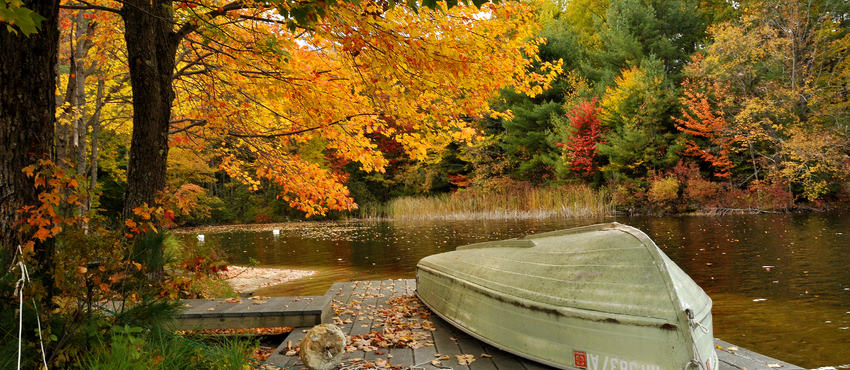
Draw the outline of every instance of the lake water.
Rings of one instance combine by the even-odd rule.
[[[746,215],[715,217],[638,217],[595,219],[491,220],[311,223],[211,228],[202,231],[207,243],[215,243],[229,252],[233,263],[247,265],[250,257],[260,261],[261,266],[316,270],[317,275],[290,283],[257,291],[262,295],[320,295],[325,293],[333,282],[342,281],[414,278],[415,265],[421,257],[452,250],[464,244],[520,237],[524,235],[603,222],[615,221],[642,229],[674,261],[698,283],[713,300],[714,336],[732,343],[807,368],[831,366],[841,367],[850,364],[850,213],[818,214]],[[184,235],[186,243],[196,243],[195,235]],[[280,236],[273,235],[272,228],[280,228]]]

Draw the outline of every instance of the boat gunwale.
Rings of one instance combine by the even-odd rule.
[[[642,327],[653,327],[665,330],[677,330],[683,326],[681,320],[675,323],[659,318],[629,315],[611,312],[590,310],[566,306],[556,306],[511,295],[476,284],[445,273],[431,267],[419,265],[417,269],[431,274],[445,277],[456,283],[462,284],[472,290],[498,301],[502,301],[531,309],[535,307],[538,311],[554,313],[566,318],[573,318],[598,322],[627,324]]]

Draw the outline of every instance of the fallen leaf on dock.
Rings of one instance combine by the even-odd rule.
[[[777,364],[773,363],[775,364],[767,364],[768,367],[773,368],[779,368],[783,367],[783,365]]]
[[[730,351],[736,351],[740,348],[736,347],[728,347],[727,350]]]
[[[214,308],[212,307],[210,308],[208,308],[207,311],[214,311]]]
[[[468,365],[475,361],[476,360],[474,356],[475,355],[464,354],[460,354],[462,355],[456,355],[457,360],[460,365]]]
[[[483,353],[479,356],[482,358],[492,358],[492,356],[485,353]]]
[[[431,363],[432,365],[437,366],[441,366],[441,364],[442,364],[440,360],[432,360]]]

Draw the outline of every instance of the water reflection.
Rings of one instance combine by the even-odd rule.
[[[774,215],[707,217],[643,217],[608,219],[556,220],[515,220],[396,222],[356,222],[329,224],[291,224],[282,227],[278,236],[273,235],[271,224],[267,229],[247,231],[204,231],[207,243],[217,243],[230,252],[234,263],[248,265],[250,257],[259,260],[263,266],[318,270],[318,275],[256,292],[263,295],[322,295],[334,281],[412,278],[417,260],[432,254],[453,250],[457,246],[615,220],[641,229],[709,294],[714,302],[715,336],[730,342],[805,367],[836,366],[850,363],[850,275],[848,251],[850,244],[850,216],[842,214],[827,215]],[[186,242],[197,242],[192,235],[186,235]]]

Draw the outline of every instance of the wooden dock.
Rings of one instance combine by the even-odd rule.
[[[481,342],[447,323],[434,314],[422,319],[420,314],[400,320],[398,313],[404,311],[402,298],[415,292],[415,280],[388,280],[344,283],[335,283],[324,297],[333,299],[328,301],[332,314],[322,322],[337,324],[350,338],[368,345],[359,345],[357,350],[345,354],[340,368],[351,369],[361,368],[394,369],[414,367],[426,370],[438,369],[469,370],[554,370],[554,368],[513,355]],[[716,340],[721,370],[803,370],[798,366],[790,364],[741,348],[720,340]],[[268,359],[268,363],[292,369],[303,369],[303,364],[293,350],[313,324],[295,328]],[[404,345],[394,345],[401,348],[386,348],[375,344],[395,340]],[[458,355],[473,355],[474,361],[467,364]],[[382,337],[387,327],[393,332],[392,339]],[[392,299],[396,299],[394,304],[387,304]]]
[[[311,327],[330,320],[332,295],[327,294],[323,296],[286,297],[259,297],[228,299],[203,299],[181,300],[183,308],[175,317],[176,329],[181,330],[210,329],[230,329],[284,327]]]

